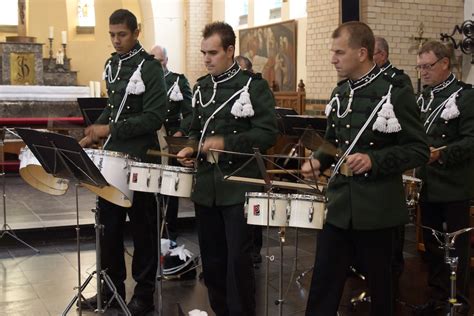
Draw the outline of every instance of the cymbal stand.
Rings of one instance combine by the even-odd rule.
[[[103,314],[115,298],[126,316],[132,316],[122,297],[118,293],[117,289],[108,275],[105,270],[102,270],[101,261],[101,252],[100,237],[103,232],[104,227],[100,222],[100,209],[98,205],[98,196],[96,199],[96,208],[91,210],[95,215],[95,226],[94,224],[96,241],[96,270],[92,272],[78,289],[78,293],[70,302],[62,314],[62,316],[66,316],[69,311],[81,295],[80,293],[84,290],[95,275],[96,275],[97,299],[97,307],[94,312]],[[111,298],[106,303],[103,309],[102,290],[103,286],[102,282],[104,282],[113,293]]]
[[[3,213],[3,224],[0,230],[0,239],[7,235],[33,250],[34,252],[39,253],[40,251],[17,236],[13,229],[8,225],[7,220],[6,192],[6,180],[5,163],[4,142],[5,132],[10,130],[4,127],[0,131],[0,150],[1,166],[2,186]]]
[[[427,226],[422,225],[422,228],[429,230],[433,233],[432,234],[439,244],[439,248],[444,250],[444,259],[446,264],[449,265],[450,271],[450,296],[448,299],[448,301],[450,308],[447,316],[456,316],[455,309],[456,307],[462,305],[457,301],[456,294],[456,282],[457,278],[456,274],[458,263],[458,257],[454,257],[450,256],[450,251],[455,249],[454,245],[457,237],[458,236],[469,231],[474,230],[474,227],[465,228],[451,233],[441,232]]]

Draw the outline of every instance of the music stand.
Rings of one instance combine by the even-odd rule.
[[[80,252],[80,248],[78,193],[77,188],[80,183],[83,183],[99,187],[103,187],[108,185],[106,180],[96,166],[75,139],[69,136],[48,132],[42,132],[30,129],[16,128],[18,133],[44,168],[46,172],[58,177],[65,178],[76,182],[76,188],[77,240],[78,262],[78,292],[71,301],[62,315],[66,315],[76,301],[79,300],[78,308],[81,316],[81,300],[83,299],[82,292],[96,273],[97,275],[97,311],[101,313],[105,311],[102,308],[101,285],[103,280],[114,294],[108,302],[106,306],[116,299],[126,315],[131,315],[124,301],[117,293],[117,291],[110,278],[102,269],[100,255],[100,237],[102,229],[99,220],[99,210],[96,206],[95,213],[96,245],[96,270],[81,285]]]
[[[78,104],[86,126],[92,125],[96,121],[103,111],[107,103],[107,98],[77,98]]]

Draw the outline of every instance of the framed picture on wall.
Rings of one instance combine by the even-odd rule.
[[[240,54],[250,59],[253,65],[253,71],[262,73],[263,77],[275,91],[296,91],[296,68],[297,64],[296,45],[296,20],[285,21],[285,22],[239,30],[239,40]]]

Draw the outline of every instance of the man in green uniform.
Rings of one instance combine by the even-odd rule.
[[[302,165],[302,175],[308,178],[314,178],[335,163],[327,190],[327,215],[326,222],[318,236],[314,271],[305,315],[336,315],[348,270],[356,255],[362,257],[362,264],[367,270],[367,276],[371,298],[371,315],[393,315],[393,304],[391,278],[392,241],[396,228],[408,221],[408,213],[403,189],[402,172],[427,162],[429,152],[411,88],[383,73],[373,62],[374,38],[372,31],[366,24],[359,22],[349,22],[341,25],[332,34],[332,62],[339,76],[347,79],[339,82],[326,109],[328,119],[325,139],[341,152],[334,157],[323,149],[317,150],[309,160]]]
[[[204,29],[201,50],[208,74],[198,79],[193,95],[194,114],[189,136],[199,141],[198,152],[188,147],[180,151],[179,156],[184,157],[179,161],[186,166],[192,166],[194,161],[189,158],[197,153],[197,171],[194,188],[191,198],[195,203],[199,241],[202,259],[204,280],[207,287],[211,306],[215,313],[220,316],[255,316],[255,283],[251,255],[252,242],[249,227],[244,216],[245,192],[256,191],[256,187],[248,184],[223,181],[223,174],[228,175],[239,169],[237,176],[257,178],[260,174],[256,162],[243,166],[249,158],[237,154],[212,152],[211,149],[245,153],[252,153],[254,147],[264,152],[274,144],[277,134],[275,110],[275,101],[266,81],[260,75],[242,70],[234,60],[235,36],[231,26],[222,22],[216,22],[207,25]]]
[[[116,52],[107,60],[104,73],[108,95],[108,104],[97,121],[86,129],[85,135],[80,144],[85,147],[106,138],[104,149],[108,151],[115,151],[127,154],[146,162],[153,162],[146,154],[147,150],[152,148],[159,149],[156,132],[165,120],[166,112],[166,89],[161,64],[145,51],[137,39],[139,34],[136,17],[130,11],[121,9],[114,12],[109,19],[109,34]],[[154,197],[152,193],[135,192],[131,208],[122,208],[99,197],[100,221],[104,226],[101,242],[102,267],[111,278],[121,297],[125,299],[125,288],[126,270],[124,256],[123,232],[127,213],[130,220],[130,226],[133,237],[134,247],[132,266],[132,276],[137,283],[128,307],[132,315],[142,315],[153,308],[153,296],[157,263],[157,249],[156,206]],[[104,286],[105,298],[111,298],[109,288]],[[97,304],[95,296],[87,301],[93,306]],[[117,172],[126,172],[126,170],[117,170]]]
[[[441,231],[453,232],[470,226],[470,200],[474,198],[474,91],[471,86],[456,79],[451,70],[451,51],[440,42],[431,41],[424,44],[418,53],[417,67],[421,72],[422,81],[426,86],[418,100],[431,152],[429,163],[417,169],[417,175],[422,179],[423,183],[420,199],[422,225]],[[429,230],[423,230],[423,237],[429,269],[428,283],[431,288],[430,301],[425,305],[426,315],[434,315],[436,311],[446,314],[447,300],[450,292],[449,269],[444,260],[443,252]],[[464,234],[456,238],[455,249],[451,254],[459,258],[457,273],[457,290],[459,302],[466,304],[459,309],[460,314],[467,315],[469,308],[469,261],[470,255],[469,234]]]
[[[191,105],[192,93],[187,79],[184,75],[170,71],[167,66],[168,62],[168,57],[166,48],[157,45],[152,48],[150,52],[162,65],[166,82],[168,101],[168,106],[167,115],[164,124],[166,135],[176,137],[187,136],[192,118],[192,109]],[[179,197],[169,196],[167,198],[166,223],[166,232],[169,239],[175,242],[178,236],[177,229],[177,217],[179,205]],[[172,164],[175,165],[175,160],[172,160]]]

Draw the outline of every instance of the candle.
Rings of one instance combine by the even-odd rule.
[[[54,28],[53,26],[49,26],[49,37],[47,38],[51,39],[54,38]]]
[[[67,44],[67,33],[66,31],[62,31],[61,34],[62,40],[62,44]]]
[[[89,85],[90,93],[89,92],[90,97],[94,97],[95,96],[94,89],[94,83],[93,81],[89,81]]]
[[[95,97],[100,97],[101,95],[101,83],[99,81],[95,81],[94,84],[94,89]]]

